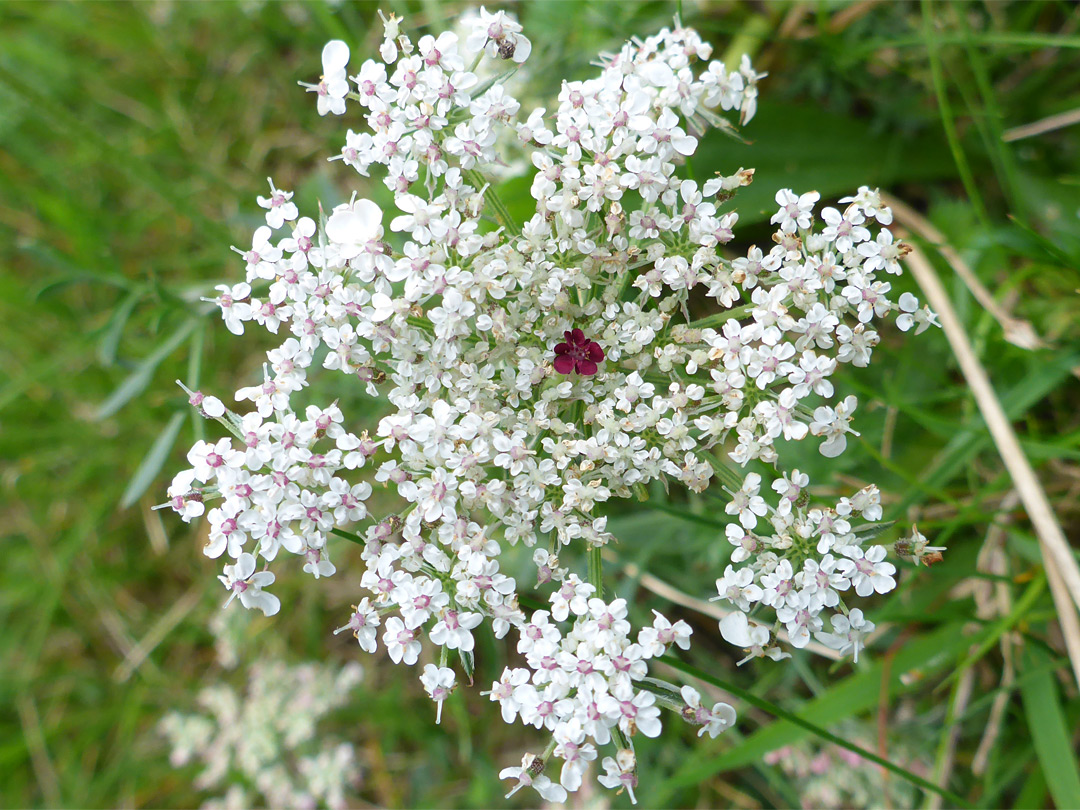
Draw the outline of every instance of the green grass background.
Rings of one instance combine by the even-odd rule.
[[[394,806],[524,806],[527,795],[505,802],[493,774],[540,738],[503,725],[477,690],[455,697],[437,730],[419,687],[328,630],[343,623],[360,590],[345,548],[336,552],[341,576],[318,584],[299,574],[283,577],[278,591],[287,607],[279,618],[251,622],[237,672],[216,669],[207,622],[222,600],[215,563],[201,556],[199,529],[150,510],[198,433],[174,378],[225,394],[256,375],[264,337],[233,338],[197,298],[240,272],[228,246],[245,244],[261,217],[254,200],[268,177],[296,192],[302,208],[347,198],[356,176],[324,163],[344,139],[344,121],[319,117],[297,82],[318,76],[320,46],[334,36],[351,42],[356,65],[380,40],[373,3],[1,3],[0,12],[0,806],[196,806],[203,798],[191,785],[195,769],[172,769],[154,726],[165,711],[190,708],[199,687],[226,678],[242,684],[244,664],[261,656],[366,662],[367,680],[332,731],[356,744],[366,768],[355,802]],[[699,177],[755,165],[756,181],[739,199],[741,245],[768,239],[766,211],[776,188],[816,189],[832,200],[862,184],[881,185],[926,214],[1012,313],[1029,320],[1049,347],[1031,352],[1013,347],[935,252],[932,257],[1067,531],[1076,541],[1080,484],[1080,140],[1076,126],[1006,143],[1004,130],[1080,107],[1080,13],[1065,2],[981,3],[686,2],[681,13],[724,53],[750,52],[769,74],[747,146],[710,134],[690,167]],[[1080,807],[1075,758],[1080,704],[1061,645],[1035,539],[1022,511],[1000,506],[1011,485],[940,331],[916,337],[887,333],[870,369],[845,374],[839,385],[860,397],[858,450],[833,463],[808,451],[790,456],[830,496],[872,481],[882,488],[888,517],[917,524],[949,554],[932,571],[905,569],[901,588],[873,607],[873,618],[894,626],[858,663],[835,666],[798,652],[792,665],[754,662],[738,670],[713,621],[669,605],[638,585],[629,563],[704,599],[729,555],[719,499],[662,493],[611,519],[620,544],[607,581],[644,616],[655,605],[692,622],[696,640],[690,663],[837,733],[852,719],[865,723],[886,759],[901,748],[918,750],[935,782],[948,752],[955,758],[946,787],[975,806]],[[743,705],[738,733],[703,742],[671,722],[663,738],[640,745],[643,806],[787,806],[798,802],[800,786],[760,757],[808,733]],[[511,2],[533,40],[531,97],[554,94],[562,78],[586,78],[595,52],[655,31],[676,13],[675,3]],[[970,588],[978,553],[994,520],[1003,525],[1013,614],[977,620]],[[1007,630],[1024,644],[1008,706],[984,776],[970,770],[1004,665],[996,641]],[[460,4],[386,2],[413,27],[441,27]],[[987,642],[965,711],[955,713],[955,672],[978,642]],[[498,676],[505,647],[485,638],[479,649],[478,681]],[[502,191],[511,203],[524,187],[511,181]]]

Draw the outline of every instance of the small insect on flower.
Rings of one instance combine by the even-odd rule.
[[[576,328],[564,332],[565,341],[556,345],[555,352],[554,368],[558,373],[566,375],[576,372],[584,376],[590,376],[596,374],[598,370],[598,363],[604,361],[605,355],[599,344],[585,337],[582,329]]]

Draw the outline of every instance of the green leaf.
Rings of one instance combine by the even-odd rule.
[[[468,681],[468,685],[472,687],[474,678],[475,666],[475,657],[473,651],[465,651],[459,648],[458,652],[463,671]]]
[[[695,165],[708,166],[728,176],[741,167],[755,167],[754,183],[737,192],[730,205],[739,212],[739,225],[767,221],[777,208],[773,197],[780,188],[793,188],[797,194],[817,189],[824,199],[853,193],[862,185],[889,187],[896,183],[950,176],[956,173],[941,137],[925,135],[911,137],[899,132],[874,132],[865,121],[828,112],[823,107],[762,99],[756,115],[740,132],[751,141],[745,146],[716,131],[706,134],[695,157]]]
[[[107,419],[145,389],[151,380],[154,372],[159,364],[167,357],[187,338],[198,322],[198,318],[190,318],[140,363],[138,367],[122,382],[98,408],[93,417],[97,420]]]
[[[1041,574],[1030,583],[1022,596],[1016,602],[1010,614],[999,619],[984,636],[980,644],[964,658],[951,674],[938,688],[939,689],[959,678],[964,672],[996,646],[1002,635],[1014,627],[1032,608],[1046,586],[1045,574]]]
[[[864,524],[853,527],[852,531],[861,542],[864,543],[877,537],[895,525],[896,521],[885,521],[883,522]]]
[[[98,360],[105,366],[111,366],[115,363],[119,344],[125,328],[135,307],[143,296],[143,289],[136,289],[130,293],[116,309],[110,319],[105,332],[98,346]]]
[[[1080,772],[1072,745],[1070,731],[1064,720],[1064,711],[1053,674],[1044,667],[1037,672],[1031,672],[1019,685],[1025,716],[1039,762],[1055,805],[1060,808],[1080,808]],[[1048,658],[1044,651],[1029,644],[1025,646],[1022,662],[1025,671],[1044,665]]]
[[[362,546],[366,544],[362,537],[346,530],[335,527],[330,530],[331,533]]]
[[[710,756],[705,752],[691,758],[668,780],[659,784],[644,802],[651,806],[664,806],[672,793],[678,788],[697,784],[713,775],[758,762],[767,753],[805,738],[808,732],[817,734],[822,724],[831,724],[876,707],[881,698],[885,672],[883,662],[879,661],[834,685],[823,694],[805,704],[797,716],[729,684],[720,686],[750,704],[764,709],[784,720],[759,729],[736,749]],[[924,677],[950,664],[955,658],[955,653],[973,644],[973,637],[962,632],[963,623],[953,623],[902,646],[890,662],[887,683],[889,694],[908,691],[916,684],[906,685],[901,680],[901,675],[914,670]],[[678,668],[697,677],[697,672],[678,661]],[[666,656],[663,661],[676,665]]]
[[[158,475],[174,444],[187,415],[187,409],[175,413],[156,440],[127,485],[120,502],[120,509],[127,509],[139,499]]]
[[[716,678],[701,670],[666,654],[660,660],[672,667],[730,693],[740,699],[779,718],[787,724],[799,727],[828,742],[854,752],[860,756],[894,773],[925,790],[942,796],[955,805],[971,808],[969,803],[951,791],[944,789],[872,752],[829,732],[804,716],[810,712],[804,712],[802,716],[790,712],[771,702],[729,683]],[[701,776],[707,777],[720,771],[722,767],[715,767]],[[657,805],[659,800],[655,796],[646,801],[647,805]],[[736,749],[736,754],[748,746],[744,745]],[[760,758],[755,755],[751,761],[756,761]],[[774,728],[780,724],[775,724],[765,729]]]
[[[923,501],[925,489],[942,489],[980,452],[993,442],[982,418],[974,416],[963,430],[956,433],[930,467],[921,474],[923,490],[910,492],[887,510],[886,518],[904,515],[911,505]],[[1010,420],[1017,420],[1072,374],[1072,370],[1080,361],[1080,356],[1073,352],[1062,352],[1055,354],[1047,353],[1044,361],[1036,363],[1021,380],[1000,395],[1001,404]]]

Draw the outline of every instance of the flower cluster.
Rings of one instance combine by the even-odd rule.
[[[191,401],[205,416],[216,419],[234,434],[241,448],[226,437],[212,444],[201,440],[187,453],[191,468],[176,475],[169,489],[170,505],[188,521],[203,514],[207,499],[221,499],[207,514],[211,528],[204,554],[215,559],[226,553],[237,562],[225,566],[221,582],[230,592],[229,602],[238,597],[244,607],[261,609],[266,615],[275,615],[281,606],[277,597],[263,589],[276,580],[272,571],[256,571],[257,561],[249,546],[267,563],[274,561],[281,549],[304,558],[304,570],[317,578],[335,573],[326,546],[328,532],[336,525],[360,521],[368,515],[364,503],[372,491],[367,482],[351,484],[335,473],[364,466],[363,442],[342,427],[343,413],[334,405],[324,409],[308,406],[302,419],[284,407],[292,384],[299,388],[304,375],[286,364],[285,355],[298,342],[290,338],[282,348],[268,353],[277,373],[261,386],[239,390],[237,400],[253,400],[257,409],[241,417],[229,410],[216,398],[193,393]]]
[[[746,610],[755,602],[773,608],[796,647],[821,630],[820,610],[842,606],[824,643],[855,652],[868,623],[839,601],[838,591],[884,592],[895,582],[880,545],[864,548],[845,518],[855,512],[876,520],[874,491],[864,491],[830,510],[805,511],[798,471],[776,479],[781,504],[771,509],[758,494],[760,476],[739,472],[752,462],[778,466],[777,442],[821,437],[820,453],[835,457],[845,449],[857,400],[837,397],[831,377],[842,364],[867,365],[884,319],[920,332],[935,320],[909,293],[892,302],[889,279],[908,249],[887,230],[892,215],[869,188],[817,213],[818,194],[779,191],[772,248],[728,255],[738,215],[727,203],[754,175],[745,168],[698,183],[677,173],[707,128],[749,123],[756,109],[758,75],[746,59],[728,71],[694,31],[679,24],[601,57],[597,78],[563,84],[554,109],[523,113],[504,81],[528,56],[532,45],[512,18],[482,9],[463,38],[450,31],[412,41],[391,16],[379,54],[348,75],[349,48],[339,40],[326,45],[317,93],[319,114],[346,114],[354,101],[367,131],[348,131],[339,159],[365,177],[378,166],[397,210],[386,215],[372,200],[353,198],[315,220],[301,215],[290,194],[271,185],[265,221],[242,256],[246,276],[214,297],[229,330],[240,335],[252,322],[288,337],[268,354],[262,383],[235,393],[253,409],[239,416],[215,398],[193,392],[192,403],[236,437],[196,445],[170,489],[170,506],[190,521],[214,498],[207,555],[232,557],[221,581],[245,607],[277,612],[268,565],[282,548],[305,557],[305,570],[317,577],[334,574],[325,543],[335,531],[363,543],[362,596],[346,626],[366,652],[383,646],[393,662],[414,666],[427,647],[440,662],[426,665],[420,680],[440,709],[457,684],[448,656],[454,651],[471,681],[474,632],[487,620],[498,639],[515,627],[530,668],[511,669],[491,691],[506,717],[547,729],[564,770],[557,785],[538,770],[549,757],[530,757],[510,774],[549,797],[576,787],[597,746],[616,739],[617,754],[602,761],[604,785],[632,788],[636,780],[631,737],[657,733],[660,704],[715,734],[734,721],[730,706],[705,710],[694,692],[653,696],[644,663],[689,634],[659,617],[632,642],[623,604],[598,599],[600,548],[611,541],[604,505],[656,481],[700,492],[723,485],[733,494],[735,561],[751,565],[725,574],[720,594]],[[370,432],[350,433],[340,408],[299,404],[317,358],[325,369],[347,375],[391,407]],[[510,154],[524,150],[531,158],[534,213],[519,225],[489,182]],[[519,583],[501,571],[505,548],[534,547],[538,586],[553,582],[552,609],[527,616],[519,606]],[[364,466],[398,498],[397,511],[366,521],[370,485],[348,479]],[[729,641],[773,657],[781,655],[768,628],[753,627],[725,628]],[[596,563],[586,584],[560,562],[576,558]],[[767,513],[777,536],[766,539],[750,532]],[[485,59],[507,68],[482,82],[478,70]],[[711,315],[691,317],[702,299],[713,299]]]
[[[318,720],[348,703],[349,694],[362,679],[362,667],[354,662],[340,668],[321,664],[288,665],[276,660],[252,666],[246,694],[241,695],[223,684],[202,689],[198,699],[203,712],[194,714],[171,713],[162,719],[159,730],[171,743],[170,761],[175,768],[197,760],[204,766],[194,784],[200,790],[226,789],[225,796],[204,806],[244,807],[259,803],[258,796],[269,806],[346,808],[346,791],[360,779],[356,752],[351,744],[316,737]]]
[[[883,768],[873,767],[859,755],[848,749],[833,745],[821,745],[812,740],[803,740],[770,752],[763,758],[764,764],[778,768],[793,782],[805,808],[843,807],[848,808],[869,808],[878,807],[911,808],[918,806],[920,798],[918,790],[907,780],[892,778]],[[890,734],[888,745],[891,761],[919,776],[930,778],[933,769],[926,752],[933,749],[928,740],[921,746],[912,746],[910,739],[900,738]],[[843,738],[871,750],[879,744],[880,729],[857,721],[844,721],[838,730]],[[901,706],[898,712],[889,718],[888,728],[912,725],[913,706]]]
[[[651,627],[642,628],[633,639],[624,598],[608,603],[593,596],[595,588],[571,574],[551,596],[551,610],[537,610],[518,631],[517,651],[524,656],[528,667],[506,668],[487,694],[499,704],[505,723],[520,722],[550,731],[555,743],[550,753],[563,761],[558,785],[536,770],[546,761],[527,753],[521,767],[504,768],[499,777],[519,780],[508,796],[524,786],[533,786],[545,799],[561,801],[580,787],[587,764],[597,758],[597,745],[618,742],[618,757],[604,759],[608,788],[627,788],[632,798],[636,780],[633,751],[625,742],[637,733],[654,738],[661,732],[659,699],[663,699],[686,719],[714,737],[735,723],[734,708],[719,702],[710,710],[701,705],[699,694],[688,685],[676,696],[666,694],[661,683],[647,677],[647,662],[675,646],[688,649],[691,629],[683,620],[673,624],[657,612]],[[574,622],[567,633],[558,626],[572,616]]]
[[[872,485],[828,508],[809,508],[805,491],[810,479],[796,469],[772,483],[780,499],[774,508],[759,495],[761,476],[751,472],[726,508],[740,520],[727,526],[727,538],[734,547],[731,559],[735,563],[750,562],[740,569],[730,564],[716,584],[719,597],[739,609],[722,619],[720,629],[725,640],[750,652],[746,659],[765,655],[776,660],[785,655],[775,643],[775,630],[783,625],[790,643],[799,649],[808,645],[812,634],[822,643],[845,654],[851,652],[856,662],[863,638],[875,628],[859,608],[849,609],[841,595],[851,591],[861,597],[885,593],[896,587],[895,565],[884,561],[887,551],[885,545],[865,545],[858,528],[869,529],[882,515],[878,488]],[[748,613],[756,608],[769,608],[775,613],[775,627],[749,623]],[[831,609],[831,632],[824,632],[821,615],[826,608]],[[760,532],[760,517],[766,516],[771,533]],[[853,528],[852,520],[858,516],[868,523]]]

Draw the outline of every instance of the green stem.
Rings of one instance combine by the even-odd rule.
[[[939,50],[939,40],[935,30],[930,0],[922,0],[923,35],[926,44],[934,89],[946,138],[964,188],[977,217],[986,230],[990,231],[991,225],[987,210],[975,182],[973,174],[960,141],[948,93]]]
[[[742,306],[736,307],[713,314],[686,324],[687,328],[694,329],[701,329],[708,328],[720,325],[729,320],[736,318],[741,318],[751,313],[757,306],[753,304],[747,304]]]
[[[542,763],[541,772],[550,759],[557,745],[557,741],[553,736],[549,741],[544,751],[540,757]]]
[[[474,184],[478,190],[487,186],[484,196],[491,207],[499,224],[503,227],[512,235],[520,231],[509,212],[499,197],[492,184],[485,180],[482,174],[475,169],[466,170],[466,175],[470,183]]]
[[[687,705],[681,696],[679,690],[672,685],[649,677],[634,682],[655,696],[657,704],[666,708],[685,718],[683,712]]]
[[[588,549],[588,577],[589,583],[593,585],[596,590],[595,597],[599,599],[603,599],[602,547],[596,546]]]

